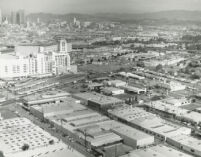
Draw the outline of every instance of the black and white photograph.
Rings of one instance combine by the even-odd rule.
[[[201,157],[201,0],[0,0],[0,157]]]

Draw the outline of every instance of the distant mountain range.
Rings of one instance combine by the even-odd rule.
[[[175,21],[173,20],[180,21],[186,21],[201,22],[201,11],[192,11],[179,10],[175,10],[171,11],[165,11],[149,13],[141,13],[129,14],[107,13],[87,14],[79,14],[75,13],[65,14],[59,14],[39,13],[33,13],[28,15],[27,17],[28,19],[36,21],[38,17],[42,21],[49,21],[57,19],[64,20],[73,20],[74,16],[75,17],[82,20],[93,21],[106,21],[125,22],[132,22],[142,20],[162,20]]]

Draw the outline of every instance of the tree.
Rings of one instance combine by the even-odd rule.
[[[137,64],[138,67],[145,67],[145,66],[144,62],[138,61]]]
[[[49,143],[51,145],[55,144],[54,143],[54,140],[50,140]]]
[[[192,76],[191,74],[191,79],[196,80],[196,79],[200,79],[200,76],[195,74],[193,74]]]
[[[28,150],[29,149],[29,145],[28,144],[24,144],[21,149],[24,151]]]
[[[163,66],[160,64],[156,66],[155,69],[156,71],[160,71],[163,70]]]

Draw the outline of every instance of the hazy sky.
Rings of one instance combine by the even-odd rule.
[[[63,13],[87,13],[110,12],[126,13],[145,12],[151,12],[165,10],[201,10],[201,0],[0,0],[0,7],[3,12],[9,13],[11,10],[24,9],[29,13],[32,12],[42,12]]]

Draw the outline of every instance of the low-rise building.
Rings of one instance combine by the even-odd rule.
[[[134,148],[138,147],[142,147],[153,144],[154,142],[154,136],[151,136],[138,130],[126,125],[122,125],[118,124],[120,125],[110,129],[114,132],[120,136],[121,136],[125,144]]]
[[[89,148],[94,149],[92,148],[97,148],[110,145],[115,145],[115,143],[123,141],[122,140],[122,139],[119,135],[114,133],[110,131],[105,131],[98,127],[91,125],[93,126],[88,126],[83,128],[79,128],[77,131],[78,136],[82,139],[83,145],[86,144],[83,142],[85,142],[89,143],[87,144]],[[85,140],[86,138],[86,141]]]
[[[132,151],[129,153],[125,155],[121,156],[122,157],[171,157],[169,156],[176,157],[192,157],[192,156],[177,150],[167,146],[163,145],[156,145],[158,146],[151,147],[149,148],[136,150]]]
[[[125,82],[120,80],[109,80],[111,81],[107,81],[106,84],[109,86],[117,87],[124,86],[128,83]]]
[[[146,91],[146,88],[141,88],[128,85],[124,86],[119,87],[123,89],[127,92],[130,92],[139,94],[143,94],[146,93],[147,89]]]
[[[6,101],[6,96],[2,95],[1,93],[0,96],[0,102],[2,102]]]
[[[32,122],[25,118],[14,118],[10,119],[2,120],[0,122],[0,151],[2,151],[5,157],[31,157],[40,156],[48,154],[52,154],[52,155],[56,152],[60,152],[61,150],[65,150],[70,153],[70,151],[76,157],[82,157],[84,156],[80,154],[75,150],[74,149],[74,153],[67,148],[67,146],[58,139],[52,136],[51,135],[32,123]]]
[[[132,73],[120,72],[117,74],[124,77],[125,77],[129,78],[127,77],[139,80],[142,80],[146,78]]]
[[[124,104],[124,101],[116,98],[107,96],[97,93],[91,93],[85,92],[87,93],[82,93],[74,94],[73,97],[75,97],[77,99],[81,100],[81,103],[84,104],[85,104],[95,109],[100,110],[106,110],[110,108],[114,108],[112,107],[117,106]]]
[[[180,108],[176,106],[166,103],[166,101],[164,100],[157,100],[159,101],[154,101],[146,103],[144,104],[147,106],[156,110],[158,110],[162,112],[168,113],[176,116],[183,116],[181,115],[188,113],[186,112],[190,112],[188,110]]]
[[[171,97],[172,98],[163,99],[162,101],[174,106],[181,107],[179,106],[189,105],[191,103],[191,99],[188,99],[184,97],[179,98],[175,98]]]
[[[0,88],[2,88],[6,86],[6,82],[1,80],[0,81]]]
[[[199,156],[200,157],[201,155],[201,150],[200,143],[201,145],[201,140],[191,136],[187,135],[174,135],[176,136],[172,136],[172,137],[167,139],[167,142],[172,145],[180,149],[190,153],[191,154],[195,156]]]
[[[183,127],[167,121],[162,119],[151,113],[147,112],[144,110],[140,108],[134,107],[136,108],[130,107],[122,107],[111,110],[108,111],[108,112],[112,117],[117,118],[125,123],[129,124],[129,125],[142,130],[147,133],[151,134],[160,139],[165,140],[169,137],[173,136],[178,135],[184,134],[189,135],[191,134],[191,129],[187,128],[188,127]]]
[[[187,101],[175,101],[178,99],[174,99],[169,101],[168,99],[164,99],[164,100],[153,101],[151,102],[145,103],[146,106],[151,109],[157,112],[158,111],[162,113],[162,114],[166,114],[171,115],[175,118],[182,121],[188,122],[193,124],[200,125],[201,123],[201,113],[199,113],[194,111],[190,111],[186,109],[180,108],[180,105],[184,105],[190,103]]]
[[[171,91],[176,91],[183,90],[187,87],[185,85],[175,81],[168,81],[170,82],[166,81],[155,81],[155,85],[159,86],[160,87],[165,88]]]
[[[41,93],[37,93],[34,95],[27,96],[23,98],[23,102],[24,106],[30,107],[30,106],[43,104],[50,103],[60,102],[62,100],[68,97],[70,94],[66,92],[58,90],[53,90],[55,91],[50,91]]]
[[[52,116],[62,114],[67,114],[73,112],[77,110],[83,110],[87,108],[77,103],[76,104],[76,100],[70,97],[68,97],[64,99],[63,98],[62,102],[58,101],[60,102],[46,104],[34,105],[30,107],[30,112],[37,117],[41,119],[43,119]]]
[[[124,94],[124,90],[122,89],[117,88],[113,87],[105,87],[103,90],[102,88],[102,92],[107,95],[117,95]]]

